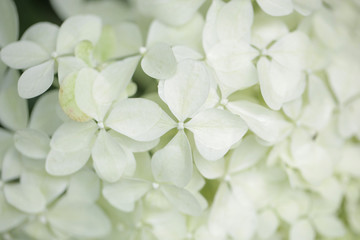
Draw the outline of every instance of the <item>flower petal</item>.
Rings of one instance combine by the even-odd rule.
[[[150,141],[158,138],[175,126],[174,121],[155,103],[149,100],[137,98],[125,99],[119,102],[113,109],[106,120],[105,124],[109,127],[118,132],[136,140],[141,141]]]
[[[233,173],[234,173],[245,170],[253,166],[258,162],[263,159],[266,155],[268,148],[258,143],[255,138],[254,135],[248,135],[241,141],[240,145],[236,148],[231,156],[230,160],[229,171]]]
[[[56,112],[56,109],[58,105],[58,93],[55,89],[54,91],[50,91],[42,95],[36,102],[32,110],[29,124],[29,128],[35,129],[43,131],[48,135],[51,136],[59,126],[63,123],[62,121]]]
[[[152,22],[149,28],[147,39],[146,46],[149,47],[158,42],[162,42],[171,45],[171,46],[182,45],[190,47],[200,52],[202,51],[201,40],[201,35],[204,22],[203,16],[197,13],[189,22],[181,26],[175,27],[170,26],[158,20]]]
[[[102,25],[101,20],[99,17],[92,15],[79,15],[77,16],[73,16],[67,19],[61,26],[59,30],[56,47],[57,54],[65,54],[72,53],[77,43],[81,41],[86,40],[90,41],[94,46],[99,38],[101,33],[101,29]]]
[[[116,140],[105,131],[106,130],[101,130],[98,136],[92,149],[92,156],[94,164],[95,169],[99,177],[109,182],[114,182],[118,180],[122,175],[124,171],[127,164],[127,157],[125,152]]]
[[[229,110],[235,114],[238,114],[246,123],[251,131],[252,131],[259,137],[268,142],[273,144],[281,141],[290,134],[292,128],[292,124],[286,121],[282,115],[274,111],[272,111],[260,105],[246,101],[238,101],[234,102],[230,102],[227,106]]]
[[[123,60],[115,62],[109,65],[100,73],[102,77],[98,77],[94,79],[94,83],[92,89],[94,100],[100,105],[109,105],[115,100],[119,98],[120,93],[125,91],[128,84],[129,84],[138,64],[140,57],[136,56],[134,57],[130,57]]]
[[[47,135],[47,134],[41,131],[33,129],[27,129],[19,130],[15,133],[14,138],[15,145],[18,151],[27,156],[31,158],[38,159],[45,159],[50,149],[49,142],[50,144],[50,139]]]
[[[192,174],[193,167],[191,150],[189,142],[186,135],[183,131],[179,131],[176,135],[165,147],[158,151],[153,155],[152,162],[152,169],[154,177],[157,181],[162,182],[169,182],[174,184],[179,187],[183,187],[190,181]]]
[[[82,149],[71,152],[66,152],[58,151],[54,149],[51,149],[47,157],[45,167],[47,172],[52,175],[57,176],[63,176],[72,174],[76,172],[82,168],[87,162],[91,154],[91,150],[87,148]]]
[[[224,40],[214,45],[207,53],[207,58],[210,64],[214,69],[226,72],[230,72],[235,71],[242,69],[242,65],[249,65],[254,58],[259,54],[257,50],[252,47],[249,43],[243,40],[239,41],[240,40]]]
[[[97,130],[97,127],[94,121],[91,121],[84,123],[75,122],[71,121],[66,122],[57,129],[52,138],[50,144],[52,149],[63,152],[71,152],[83,149],[89,147],[93,139],[94,135]]]
[[[206,1],[204,0],[171,0],[167,1],[157,0],[150,1],[144,0],[137,0],[137,7],[143,14],[148,15],[160,20],[168,25],[172,25],[176,26],[183,25],[189,21],[197,11],[200,6]]]
[[[272,45],[268,51],[268,54],[276,61],[281,65],[291,69],[295,69],[300,70],[304,69],[306,65],[306,52],[309,46],[309,39],[306,34],[300,31],[294,31],[282,37]]]
[[[37,186],[32,183],[28,183],[22,180],[20,184],[9,184],[5,185],[4,190],[5,195],[7,202],[15,207],[20,210],[27,213],[38,213],[46,209],[46,200],[44,196],[41,192],[38,185]]]
[[[279,221],[278,218],[272,210],[265,210],[259,215],[259,219],[258,236],[262,239],[266,239],[272,236],[276,231],[279,225]]]
[[[293,5],[291,1],[292,0],[257,0],[257,2],[262,9],[263,11],[272,16],[282,16],[290,14],[293,10]]]
[[[335,105],[334,101],[329,90],[323,81],[319,78],[315,76],[310,76],[308,80],[308,105],[305,106],[301,115],[298,121],[302,124],[314,130],[318,131],[325,127],[331,119],[332,115]]]
[[[314,223],[316,229],[322,236],[330,238],[338,238],[344,236],[346,233],[346,229],[342,221],[335,216],[323,216],[315,217],[315,219],[313,219]]]
[[[1,178],[2,181],[10,181],[20,177],[23,168],[21,163],[22,157],[20,153],[13,147],[11,147],[5,154],[2,161]]]
[[[111,228],[111,224],[108,218],[105,214],[101,208],[96,205],[82,202],[72,201],[60,201],[47,213],[47,217],[51,226],[55,228],[73,236],[77,238],[103,238],[110,232]]]
[[[138,53],[140,48],[143,44],[143,41],[141,32],[137,24],[130,22],[122,22],[112,28],[116,37],[117,45],[116,43],[115,53],[113,53],[114,57],[120,57],[127,56]]]
[[[76,103],[82,112],[83,112],[87,115],[93,118],[98,121],[102,121],[102,117],[107,111],[109,106],[104,106],[103,110],[95,100],[93,94],[94,82],[98,79],[97,81],[103,81],[103,77],[101,76],[99,72],[91,68],[83,68],[78,73],[75,85],[75,97]]]
[[[2,233],[8,231],[9,231],[19,225],[26,219],[26,214],[23,213],[19,211],[7,203],[3,193],[1,191],[0,196],[0,207],[1,211],[0,220],[0,232]]]
[[[250,33],[250,29],[253,22],[253,9],[252,5],[250,1],[235,0],[227,3],[219,12],[216,23],[217,34],[218,34],[220,40],[226,40],[235,39],[239,40],[243,38]]]
[[[0,2],[0,48],[2,48],[6,45],[14,41],[18,38],[19,27],[18,14],[16,8],[16,6],[14,2],[10,0],[5,0]]]
[[[294,100],[301,96],[306,86],[305,75],[299,70],[292,70],[281,65],[275,61],[270,62],[267,58],[263,57],[257,63],[259,82],[262,95],[267,105],[274,110],[279,110],[284,103]]]
[[[182,121],[196,113],[205,102],[209,94],[210,87],[209,74],[205,64],[202,62],[191,60],[186,60],[179,63],[175,75],[163,82],[163,89],[158,91],[163,91],[163,98],[164,102],[168,105],[173,114],[176,116],[179,121]]]
[[[160,80],[169,78],[175,74],[177,63],[173,52],[170,46],[164,43],[157,43],[153,44],[145,54],[141,62],[141,66],[144,72],[151,77],[155,78]]]
[[[69,183],[69,186],[66,193],[66,199],[70,201],[85,201],[89,203],[93,203],[97,201],[100,196],[100,181],[97,175],[91,170],[86,169],[81,171],[80,171],[73,175]]]
[[[35,43],[30,41],[17,41],[19,42],[14,42],[8,45],[2,49],[1,54],[1,58],[3,62],[12,68],[19,69],[25,69],[30,67],[35,66],[45,61],[49,58],[49,53],[46,52],[42,47]]]
[[[314,240],[315,238],[315,233],[313,229],[313,228],[308,220],[299,220],[299,221],[292,225],[290,231],[290,240]]]
[[[19,75],[17,71],[13,70],[9,70],[3,77],[3,81],[0,87],[0,120],[1,124],[9,129],[15,130],[26,128],[29,116],[28,111],[27,101],[21,98],[18,94],[17,86],[17,82]]]
[[[208,179],[214,179],[219,178],[224,175],[225,171],[225,162],[224,158],[221,158],[215,161],[210,161],[202,157],[198,151],[194,150],[193,153],[194,161],[196,165],[197,168],[201,174],[203,176]]]
[[[185,125],[186,128],[193,132],[196,146],[200,145],[204,148],[198,148],[201,155],[208,160],[216,160],[224,156],[226,152],[230,149],[230,147],[241,139],[247,131],[247,126],[243,120],[237,116],[226,110],[214,109],[207,109],[197,114],[187,123]],[[207,151],[202,151],[207,148],[213,150],[221,151],[216,155],[209,155]]]
[[[52,23],[46,22],[41,22],[33,25],[27,29],[24,33],[21,38],[21,40],[24,40],[31,41],[38,44],[45,49],[48,53],[52,53],[55,49],[56,41],[59,29],[60,28],[56,25]]]
[[[170,203],[176,207],[179,211],[188,215],[196,216],[200,215],[202,211],[201,207],[199,203],[194,196],[188,191],[182,188],[176,187],[178,186],[168,185],[162,185],[160,188],[161,191],[169,201]]]
[[[53,82],[54,76],[54,68],[55,64],[54,60],[50,60],[38,65],[30,68],[25,71],[21,76],[18,82],[18,87],[19,95],[23,98],[32,98],[37,96],[43,93],[50,88]]]
[[[110,184],[106,184],[103,188],[102,193],[104,197],[108,200],[111,205],[117,208],[122,211],[129,212],[133,211],[135,206],[136,201],[137,201],[151,189],[151,183],[147,181],[140,179],[122,179],[116,183]]]

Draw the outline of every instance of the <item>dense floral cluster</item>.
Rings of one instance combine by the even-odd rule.
[[[360,239],[360,1],[356,0],[150,0],[107,1],[51,0],[53,7],[64,20],[61,26],[45,22],[34,24],[19,39],[17,11],[12,0],[0,0],[0,46],[1,50],[0,73],[0,234],[3,239],[44,239],[185,240],[267,240]],[[35,105],[28,107],[29,98],[36,99]]]

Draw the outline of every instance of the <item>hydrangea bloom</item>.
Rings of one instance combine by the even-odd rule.
[[[1,0],[0,7],[0,239],[40,239],[209,240],[269,240],[360,239],[360,71],[360,4],[358,0],[168,0],[88,1],[51,0],[54,10],[64,21],[60,26],[45,22],[36,23],[19,36],[18,14],[13,0]]]

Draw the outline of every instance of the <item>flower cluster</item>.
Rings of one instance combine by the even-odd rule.
[[[181,240],[267,240],[360,239],[360,1],[356,0],[137,0],[119,1],[51,0],[53,7],[64,20],[61,26],[45,22],[36,23],[19,36],[17,11],[12,0],[0,0],[0,7],[0,234],[4,240],[19,239],[47,240],[52,239]]]

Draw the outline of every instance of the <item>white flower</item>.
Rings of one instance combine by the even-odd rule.
[[[55,70],[55,63],[58,57],[73,53],[75,45],[82,40],[88,40],[95,44],[98,39],[101,31],[101,20],[93,16],[84,16],[78,16],[70,18],[59,28],[56,25],[48,23],[39,23],[31,27],[25,32],[20,41],[15,42],[8,45],[1,51],[1,57],[4,62],[11,67],[17,69],[26,69],[20,78],[18,88],[20,97],[29,98],[35,97],[43,93],[50,87],[53,82]]]

